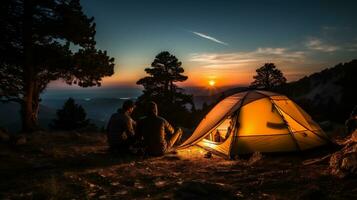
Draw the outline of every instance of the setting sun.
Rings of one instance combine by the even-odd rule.
[[[215,86],[216,82],[213,80],[211,80],[208,82],[210,86]]]

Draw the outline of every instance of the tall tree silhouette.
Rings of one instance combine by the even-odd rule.
[[[100,86],[102,77],[113,75],[114,59],[109,57],[106,52],[96,49],[94,37],[95,35],[95,25],[93,17],[89,18],[83,13],[79,0],[64,0],[60,1],[54,0],[5,0],[1,2],[0,10],[0,25],[1,29],[0,34],[0,76],[1,80],[0,85],[0,97],[2,101],[15,101],[20,103],[22,108],[22,123],[24,131],[34,131],[37,127],[37,117],[40,99],[40,94],[46,87],[49,82],[55,80],[60,79],[64,80],[67,84],[76,84],[82,87]]]
[[[146,73],[149,75],[137,81],[137,85],[142,85],[144,88],[143,95],[138,98],[139,103],[143,103],[149,101],[154,101],[158,104],[161,111],[162,115],[167,117],[173,121],[178,122],[177,117],[174,117],[180,115],[187,111],[185,105],[189,104],[193,105],[192,96],[187,94],[183,93],[183,89],[180,88],[174,83],[186,81],[188,77],[184,75],[183,76],[184,70],[182,67],[182,63],[173,55],[166,51],[163,51],[156,56],[150,67],[145,69]]]
[[[261,67],[256,70],[257,74],[258,75],[253,76],[254,80],[251,84],[251,87],[256,88],[271,90],[286,83],[286,78],[284,77],[282,72],[278,69],[276,67],[273,63],[266,63]]]

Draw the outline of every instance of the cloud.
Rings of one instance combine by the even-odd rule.
[[[265,63],[274,62],[278,68],[282,70],[285,76],[290,80],[296,80],[304,76],[301,72],[301,67],[305,67],[310,64],[306,59],[306,54],[302,51],[296,51],[285,48],[258,48],[252,51],[243,51],[228,53],[195,53],[190,55],[189,61],[195,63],[195,71],[200,74],[204,74],[209,75],[213,74],[228,78],[236,77],[237,80],[248,82],[250,77],[254,74],[256,69]]]
[[[198,36],[212,41],[220,44],[228,46],[228,43],[226,43],[215,38],[202,33],[197,32],[193,31],[191,31],[192,33]]]
[[[347,47],[346,50],[350,52],[357,51],[357,42],[354,44],[352,44]],[[357,41],[357,37],[355,40]]]
[[[258,65],[267,62],[298,62],[304,59],[305,53],[301,51],[291,51],[285,48],[259,48],[253,51],[244,52],[224,53],[201,53],[191,54],[190,61],[202,63],[202,67],[206,68],[215,69],[234,69],[240,66],[254,65]]]
[[[307,48],[308,48],[312,50],[320,51],[325,52],[334,52],[340,49],[340,47],[335,45],[328,44],[317,38],[310,38],[306,43]]]

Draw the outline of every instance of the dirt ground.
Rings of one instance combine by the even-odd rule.
[[[181,150],[177,153],[155,158],[145,158],[141,156],[115,155],[108,153],[104,135],[94,134],[62,133],[51,134],[45,133],[38,133],[28,137],[27,144],[18,146],[7,144],[0,144],[0,199],[357,199],[357,179],[353,177],[338,179],[328,174],[328,162],[325,162],[306,166],[301,163],[308,159],[326,156],[326,150],[317,150],[301,154],[265,155],[255,163],[255,159],[226,160],[216,156],[209,158],[204,158],[205,151],[197,147]]]

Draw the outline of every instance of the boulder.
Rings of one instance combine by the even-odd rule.
[[[250,157],[248,161],[248,165],[253,165],[257,163],[263,159],[263,155],[259,152],[254,152],[251,157]]]
[[[344,141],[340,143],[344,146],[340,151],[336,152],[331,156],[329,164],[330,172],[331,174],[340,178],[344,178],[344,177],[357,175],[357,131],[355,131]]]
[[[350,139],[351,141],[352,142],[357,143],[357,130],[353,132]]]
[[[27,139],[25,135],[19,135],[15,140],[15,145],[25,145],[27,143]]]

